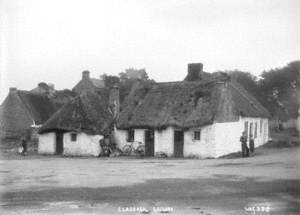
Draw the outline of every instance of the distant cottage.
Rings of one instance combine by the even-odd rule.
[[[8,95],[4,101],[1,106],[0,119],[0,130],[2,138],[17,138],[25,134],[28,129],[32,126],[37,126],[42,124],[56,111],[56,107],[54,105],[47,96],[34,94],[30,93],[27,91],[22,91],[15,88],[10,88]]]
[[[202,73],[203,64],[190,64],[188,73],[200,78],[196,81],[189,81],[158,83],[151,87],[140,85],[135,87],[125,101],[118,118],[114,135],[115,141],[121,150],[125,145],[135,141],[142,142],[145,146],[147,156],[154,156],[161,153],[176,157],[198,157],[205,158],[210,157],[214,158],[241,150],[240,137],[245,130],[249,138],[251,134],[255,139],[255,147],[262,145],[268,141],[268,121],[269,113],[260,103],[241,86],[237,83],[231,80],[228,75],[221,73],[217,73],[209,76],[205,73],[205,79]]]
[[[90,76],[90,72],[86,70],[82,72],[82,79],[73,87],[72,91],[73,91],[79,94],[82,92],[87,91],[95,93],[98,93],[102,91],[105,87],[105,81],[100,79],[92,78]]]
[[[54,88],[46,88],[50,91],[47,91],[45,88],[47,84],[43,83],[44,84],[39,84],[39,86],[31,91],[16,90],[18,88],[10,88],[8,96],[6,97],[1,106],[0,115],[0,138],[18,138],[24,134],[28,135],[28,131],[34,131],[37,129],[32,129],[40,126],[47,120],[65,103],[71,99],[75,95],[70,91],[66,90],[60,91],[55,91]],[[34,132],[32,135],[36,135]],[[51,95],[48,93],[51,92]]]
[[[130,93],[120,105],[118,85],[107,89],[102,80],[90,78],[90,74],[87,70],[82,73],[82,78],[72,91],[78,95],[74,99],[68,100],[61,99],[58,93],[51,93],[41,98],[45,99],[44,106],[36,107],[41,113],[50,113],[41,120],[36,120],[30,124],[43,124],[39,131],[39,139],[38,152],[42,154],[54,154],[86,156],[98,156],[101,152],[100,142],[108,137],[122,150],[125,146],[134,142],[141,142],[145,147],[145,156],[157,156],[163,154],[168,156],[179,157],[215,158],[231,153],[241,151],[240,137],[245,130],[249,140],[251,135],[257,147],[267,142],[269,137],[268,124],[269,112],[249,93],[241,86],[224,73],[215,73],[211,74],[203,72],[203,65],[200,63],[188,64],[188,73],[184,81],[159,83],[145,82],[137,80]],[[14,94],[13,89],[2,108],[2,113],[9,111],[9,104],[14,103],[22,104],[17,106],[25,112],[29,109],[23,110],[23,100]],[[38,88],[31,92],[30,96],[42,96],[38,92],[43,91],[46,87],[41,83]],[[54,113],[57,108],[52,106],[54,101],[58,104],[65,104]],[[10,116],[18,110],[11,110]],[[50,98],[52,102],[46,102]]]
[[[59,154],[75,156],[98,156],[101,152],[101,148],[99,142],[105,136],[110,134],[112,123],[112,114],[109,110],[106,101],[96,94],[91,92],[85,91],[65,105],[57,112],[43,125],[39,131],[39,141],[38,152],[42,154]]]

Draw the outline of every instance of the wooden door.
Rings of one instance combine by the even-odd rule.
[[[56,134],[56,154],[57,154],[61,155],[63,152],[63,132],[61,131],[57,131]]]
[[[184,132],[180,130],[175,130],[174,133],[174,157],[183,157],[184,140]]]
[[[146,130],[145,133],[145,156],[154,156],[154,130]]]

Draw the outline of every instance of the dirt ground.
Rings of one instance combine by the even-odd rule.
[[[35,155],[24,157],[16,155],[9,158],[5,157],[0,158],[0,168],[1,214],[201,214],[206,215],[229,214],[285,214],[289,215],[300,214],[300,147],[292,148],[270,149],[254,157],[246,158],[198,160],[194,159],[143,159],[121,158],[73,158],[54,156],[39,156]]]

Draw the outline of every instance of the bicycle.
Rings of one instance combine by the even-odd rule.
[[[132,142],[132,143],[125,145],[122,149],[123,155],[137,155],[144,156],[145,152],[145,147],[143,143],[139,142]]]

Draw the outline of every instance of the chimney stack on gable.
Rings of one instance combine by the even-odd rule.
[[[185,79],[185,81],[194,81],[201,80],[202,76],[203,68],[203,64],[201,63],[189,63],[188,66],[188,73]]]
[[[17,88],[15,87],[10,87],[9,89],[9,93],[16,93],[17,92]]]
[[[88,80],[90,77],[90,72],[87,70],[86,70],[82,72],[82,80]]]

